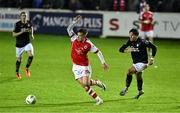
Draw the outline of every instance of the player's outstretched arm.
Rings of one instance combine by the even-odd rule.
[[[73,20],[71,24],[70,22],[70,24],[67,28],[67,31],[70,37],[71,37],[75,34],[73,30],[74,26],[81,20],[81,16],[80,15],[76,16]]]
[[[109,67],[105,61],[101,51],[99,51],[96,53],[100,60],[102,64],[104,70],[108,70],[109,68]]]
[[[33,40],[34,38],[34,31],[32,26],[31,28],[31,36]]]
[[[148,48],[152,49],[151,53],[152,51],[151,55],[152,55],[148,64],[150,65],[154,64],[154,58],[156,54],[157,50],[157,47],[155,45],[148,41],[146,41],[145,44],[146,44]]]
[[[152,55],[150,59],[148,64],[151,65],[155,64],[154,63],[154,58],[156,54],[157,49],[155,45],[153,45],[151,49],[152,49],[152,54],[151,52]]]

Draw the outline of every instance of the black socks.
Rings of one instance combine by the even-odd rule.
[[[143,80],[141,79],[142,80],[137,80],[137,83],[138,91],[141,91],[142,90]]]
[[[31,65],[33,58],[33,56],[30,56],[27,61],[26,68],[30,68],[28,67]]]
[[[18,61],[17,59],[16,64],[16,73],[19,73],[19,69],[20,67],[21,61]]]
[[[130,86],[132,79],[132,75],[127,75],[126,80],[126,87],[128,88]]]

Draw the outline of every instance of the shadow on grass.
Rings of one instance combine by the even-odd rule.
[[[44,103],[40,103],[32,105],[28,105],[16,106],[0,106],[0,109],[7,108],[5,109],[10,108],[8,109],[17,108],[21,108],[24,107],[22,108],[27,107],[37,107],[35,108],[40,107],[59,107],[70,106],[74,106],[78,105],[79,106],[83,106],[81,105],[86,106],[88,104],[93,104],[94,106],[95,102],[93,101],[86,101],[84,102],[74,102],[60,103],[51,103],[53,104],[49,103],[49,104]],[[128,98],[124,99],[116,99],[112,100],[114,99],[110,100],[106,100],[103,102],[107,103],[112,102],[116,102],[126,100],[132,99],[130,98],[126,99]]]
[[[118,99],[114,99],[108,100],[104,100],[105,103],[113,102],[124,101],[128,100],[132,100],[134,98],[122,98],[124,99],[120,98]]]
[[[9,77],[3,80],[0,80],[0,84],[9,83],[10,82],[21,81],[23,79],[17,79],[14,77]]]
[[[69,106],[82,105],[92,103],[94,102],[89,102],[91,101],[87,102],[75,102],[63,103],[59,103],[55,104],[57,103],[53,104],[48,103],[50,104],[42,103],[40,103],[32,105],[28,105],[16,106],[0,106],[0,109],[5,108],[7,109],[8,107],[9,109],[16,108],[20,108],[29,107],[27,108],[32,107],[37,107],[35,108],[40,107],[58,107]]]
[[[179,109],[180,111],[180,105],[178,106],[176,106],[175,109]]]

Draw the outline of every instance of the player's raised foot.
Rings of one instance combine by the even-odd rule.
[[[101,88],[105,91],[106,89],[106,85],[99,80],[97,80],[97,86]]]
[[[128,92],[128,88],[123,88],[125,89],[121,90],[120,95],[123,96]]]
[[[26,76],[26,77],[30,77],[31,74],[30,73],[29,69],[27,68],[24,69]]]
[[[133,98],[135,99],[139,99],[140,96],[144,94],[144,91],[142,90],[138,92],[138,94]]]
[[[99,97],[96,101],[96,105],[100,105],[103,104],[103,100],[100,98]]]
[[[17,79],[21,79],[21,75],[18,73],[16,73],[16,77]]]

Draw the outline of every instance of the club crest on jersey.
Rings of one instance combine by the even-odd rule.
[[[88,48],[86,44],[84,47],[84,49],[87,49]]]
[[[139,44],[136,44],[137,47],[139,47]]]
[[[79,49],[75,49],[78,55],[82,54],[82,52],[81,48],[77,48]]]

